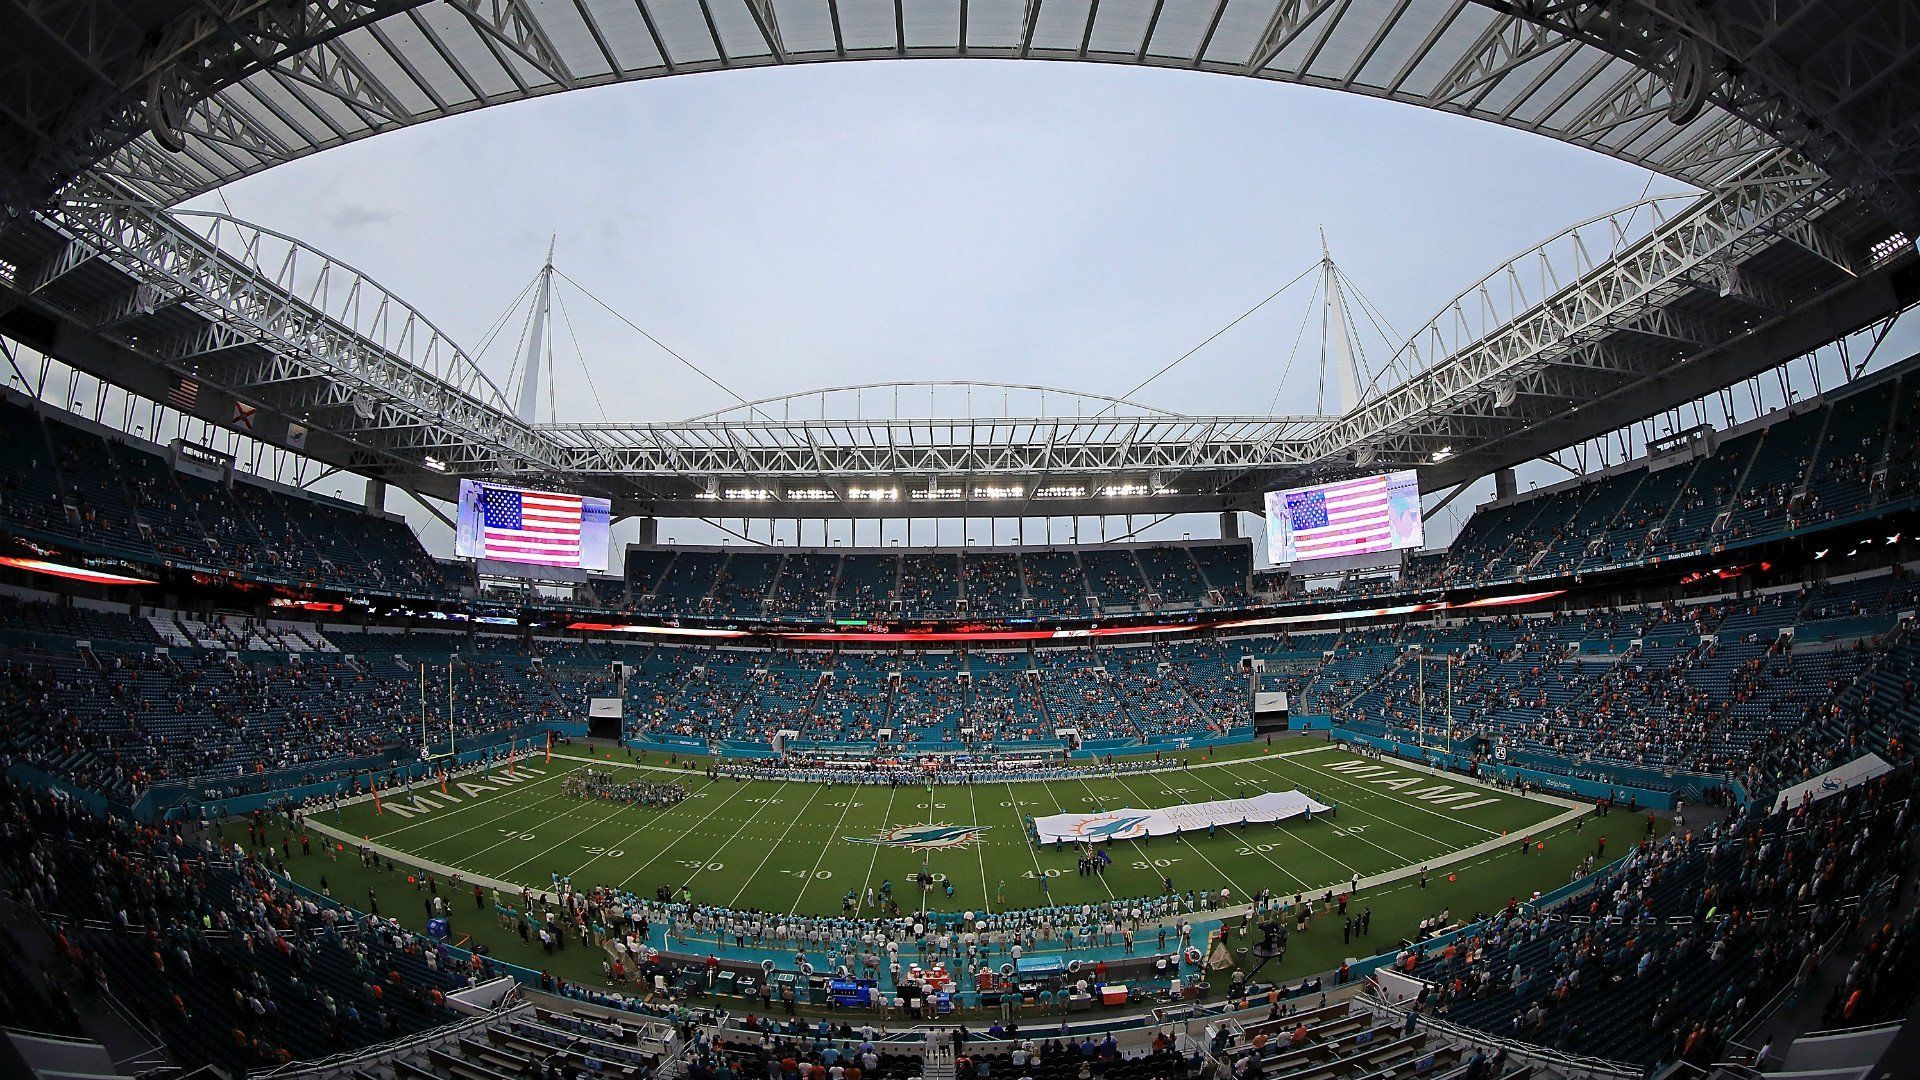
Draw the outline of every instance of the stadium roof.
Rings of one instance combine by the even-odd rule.
[[[1909,4],[1766,0],[1511,3],[1500,0],[868,0],[250,0],[122,5],[85,0],[0,0],[0,195],[21,214],[0,237],[0,281],[16,303],[0,329],[133,390],[161,398],[170,379],[189,376],[207,385],[211,420],[234,399],[264,412],[254,433],[281,441],[297,426],[311,455],[438,495],[459,475],[509,475],[605,490],[633,512],[711,512],[696,497],[723,483],[768,490],[898,472],[993,482],[1018,474],[1034,487],[1182,490],[1138,509],[1244,507],[1257,489],[1304,473],[1414,463],[1445,484],[1556,449],[1738,380],[1913,302],[1893,275],[1913,254],[1891,237],[1919,234],[1920,16]],[[584,86],[705,71],[806,62],[933,57],[1033,58],[1176,68],[1319,86],[1485,119],[1589,148],[1694,183],[1706,193],[1684,210],[1595,219],[1618,234],[1596,250],[1578,226],[1525,253],[1461,293],[1394,358],[1393,374],[1345,418],[1317,425],[1190,417],[1173,429],[1123,425],[1014,434],[975,426],[834,428],[753,420],[536,429],[517,420],[496,388],[428,320],[345,264],[287,242],[302,257],[278,268],[226,240],[271,235],[232,223],[223,239],[157,208],[327,147],[447,115]],[[979,448],[1003,444],[1018,452],[982,459]],[[843,505],[817,517],[886,510]]]
[[[481,0],[333,0],[319,5],[267,0],[128,5],[18,0],[8,4],[13,80],[4,97],[13,141],[39,145],[27,160],[49,167],[90,106],[119,139],[99,167],[157,203],[168,204],[321,149],[435,118],[567,89],[714,70],[842,60],[953,57],[1074,60],[1185,69],[1325,87],[1467,115],[1580,145],[1704,187],[1718,183],[1793,134],[1782,115],[1755,125],[1764,110],[1713,68],[1735,58],[1761,78],[1799,72],[1790,99],[1844,146],[1802,150],[1829,172],[1880,174],[1890,170],[1853,130],[1887,113],[1855,118],[1859,96],[1899,96],[1873,78],[1901,60],[1912,19],[1884,5],[1752,0],[1711,5],[1711,16],[1686,2],[1514,3],[1455,0]]]

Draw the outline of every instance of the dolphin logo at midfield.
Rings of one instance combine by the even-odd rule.
[[[975,825],[963,826],[931,823],[924,825],[895,826],[873,837],[843,837],[849,842],[882,846],[892,846],[919,849],[944,849],[966,846],[977,841],[987,827]]]

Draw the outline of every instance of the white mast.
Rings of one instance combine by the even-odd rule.
[[[536,423],[537,404],[540,391],[540,373],[543,359],[550,369],[552,356],[547,346],[546,325],[550,317],[551,309],[554,240],[550,238],[549,250],[541,271],[539,293],[532,310],[532,319],[523,361],[516,416],[525,423]]]
[[[1350,315],[1341,285],[1342,277],[1331,258],[1322,228],[1321,232],[1322,252],[1323,323],[1322,327],[1319,390],[1316,406],[1319,413],[1327,414],[1326,396],[1329,364],[1333,369],[1336,385],[1335,412],[1344,415],[1359,404],[1360,381],[1350,329]]]

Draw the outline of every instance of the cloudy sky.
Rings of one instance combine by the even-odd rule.
[[[845,383],[948,377],[1029,382],[1120,394],[1299,274],[1318,258],[1322,228],[1336,260],[1400,333],[1420,324],[1481,273],[1577,220],[1680,186],[1618,162],[1497,126],[1358,97],[1215,75],[1084,65],[975,60],[829,65],[698,75],[577,92],[457,117],[334,150],[230,186],[222,193],[235,214],[291,234],[356,265],[423,310],[473,352],[539,268],[551,236],[561,271],[735,391],[752,398]],[[564,284],[556,408],[560,419],[679,419],[733,400]],[[1305,282],[1138,395],[1143,402],[1195,412],[1313,411],[1318,317],[1285,386],[1279,380],[1308,304]],[[514,315],[480,359],[504,384],[524,315]],[[1388,349],[1377,339],[1362,343],[1377,364]]]

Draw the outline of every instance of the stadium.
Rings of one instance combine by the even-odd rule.
[[[1,1075],[302,1080],[1180,1078],[1583,1080],[1912,1076],[1920,1005],[1914,755],[1920,740],[1920,344],[1920,10],[1893,0],[154,0],[0,0],[0,662]],[[862,200],[907,206],[907,228],[848,218],[832,242],[755,217],[815,199],[840,216]],[[1120,150],[1034,126],[1061,91],[1124,134]],[[1273,238],[1318,213],[1368,224],[1360,252]],[[507,255],[536,233],[546,258],[497,318]],[[887,108],[905,125],[802,148]],[[1203,366],[1251,334],[1249,368]],[[714,374],[689,356],[761,356]],[[953,357],[913,379],[902,356]]]

